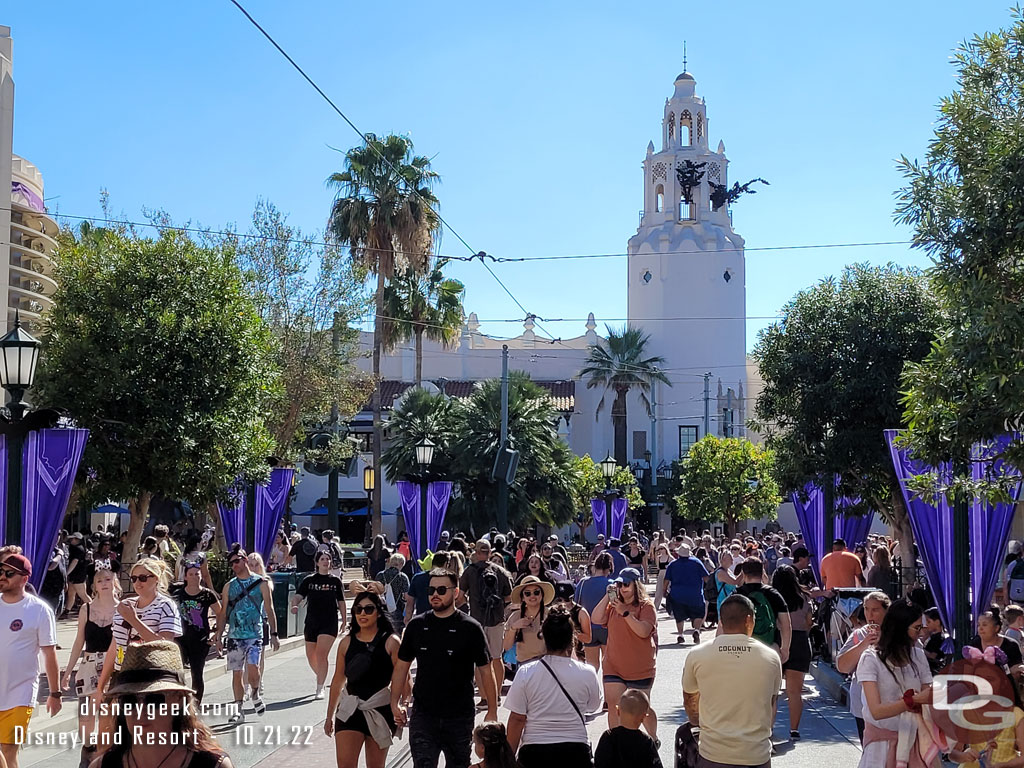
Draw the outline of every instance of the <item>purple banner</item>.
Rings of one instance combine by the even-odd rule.
[[[271,471],[270,479],[267,485],[256,486],[255,551],[261,554],[266,563],[269,559],[271,550],[285,512],[295,470],[291,468],[274,467]]]
[[[591,507],[593,523],[597,535],[607,535],[606,520],[606,505],[603,499],[596,498],[591,500]]]
[[[426,549],[432,551],[436,548],[442,531],[448,505],[452,493],[453,483],[449,481],[439,481],[429,483],[428,490],[427,531],[427,542]]]
[[[89,434],[87,429],[44,429],[29,432],[24,445],[22,471],[22,547],[25,554],[34,565],[31,582],[36,589],[40,589],[65,515],[79,465]],[[6,469],[6,450],[2,462]]]
[[[395,484],[399,491],[401,507],[405,523],[405,529],[410,545],[410,551],[415,557],[423,558],[419,551],[421,494],[419,486],[415,483],[401,479]]]
[[[247,496],[245,484],[240,481],[229,490],[229,497],[227,501],[218,501],[217,504],[220,515],[226,545],[230,548],[235,543],[245,546],[244,538],[245,534],[245,515],[247,503]]]
[[[885,435],[908,511],[914,535],[932,593],[944,624],[952,628],[952,618],[958,607],[954,605],[953,530],[953,506],[944,494],[937,495],[932,505],[908,491],[906,482],[912,477],[936,471],[940,485],[948,483],[951,477],[951,468],[948,462],[935,469],[913,459],[908,452],[894,444],[899,430],[886,430]],[[999,572],[1013,514],[1014,504],[987,504],[975,499],[968,509],[970,574],[972,596],[970,609],[973,617],[990,601]],[[972,458],[972,476],[976,479],[1019,473],[1000,461],[991,461],[1014,436],[1002,436],[986,446],[976,446]],[[1014,500],[1019,498],[1021,487],[1019,481],[1010,492]]]
[[[8,463],[6,435],[0,434],[0,538],[6,545],[6,535],[7,531],[6,524],[6,508],[7,500],[6,496]]]
[[[628,500],[625,498],[615,498],[612,503],[612,518],[611,516],[612,525],[611,534],[613,538],[621,539],[626,517],[628,506]]]
[[[819,560],[831,551],[831,543],[824,540],[825,529],[824,520],[824,493],[818,485],[810,483],[805,486],[804,491],[808,498],[806,503],[801,500],[800,494],[794,492],[791,497],[805,543],[811,555],[810,560],[811,566],[816,578],[820,581]],[[834,538],[843,538],[851,550],[858,544],[865,542],[874,518],[874,510],[870,510],[865,516],[846,516],[841,510],[850,506],[858,501],[841,498],[836,501],[836,514],[834,514],[833,531]]]
[[[11,186],[11,192],[12,196],[19,195],[24,199],[27,206],[40,213],[46,213],[46,208],[43,199],[22,182],[12,181]]]

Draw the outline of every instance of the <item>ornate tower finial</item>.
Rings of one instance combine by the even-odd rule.
[[[684,39],[683,48],[683,71],[686,72],[687,70],[687,61],[686,46],[686,42]]]

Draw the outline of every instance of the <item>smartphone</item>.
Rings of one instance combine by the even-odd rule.
[[[607,592],[607,597],[610,603],[618,599],[618,591],[617,586],[614,582],[608,583]]]

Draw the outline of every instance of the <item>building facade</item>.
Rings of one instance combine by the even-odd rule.
[[[51,258],[56,246],[57,224],[46,210],[42,175],[35,165],[13,153],[14,109],[13,47],[9,27],[0,26],[0,231],[9,235],[0,239],[0,291],[6,310],[6,327],[10,327],[16,312],[29,328],[37,326],[42,316],[52,305],[57,286]]]
[[[637,232],[628,240],[627,291],[629,323],[650,334],[648,354],[664,357],[663,367],[672,386],[656,385],[653,418],[635,393],[628,403],[627,459],[643,466],[666,467],[706,433],[743,435],[746,415],[745,263],[742,238],[734,231],[727,206],[714,207],[711,201],[712,185],[728,183],[728,162],[722,142],[710,152],[706,104],[696,93],[695,79],[685,71],[676,78],[663,110],[659,150],[650,142],[643,163],[642,212]],[[512,339],[496,339],[481,333],[475,312],[471,313],[457,342],[449,348],[425,340],[422,365],[425,387],[462,397],[475,382],[500,376],[502,345],[509,346],[509,369],[524,371],[551,392],[552,402],[560,414],[559,431],[575,454],[602,458],[614,447],[609,400],[598,415],[598,406],[605,393],[578,378],[591,346],[601,340],[593,313],[577,337],[554,343],[536,334],[532,318],[525,318],[522,334]],[[411,341],[385,356],[381,362],[385,414],[414,380],[415,356]],[[304,475],[292,510],[298,513],[320,504],[326,495],[326,480]],[[346,505],[365,505],[362,458],[348,479],[343,477],[340,494]],[[703,163],[704,178],[685,191],[676,172],[688,162]],[[392,512],[400,504],[395,488],[383,488],[382,507]],[[356,432],[370,433],[370,414],[364,411],[351,424]],[[393,536],[401,526],[400,517],[385,516],[385,530]],[[372,333],[363,333],[360,342],[364,353],[372,350]],[[363,361],[369,369],[369,353]]]

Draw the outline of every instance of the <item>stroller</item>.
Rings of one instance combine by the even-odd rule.
[[[853,630],[851,617],[862,604],[865,597],[874,591],[873,587],[837,588],[834,596],[824,601],[819,608],[818,622],[820,627],[824,629],[824,643],[822,647],[822,657],[833,663],[840,649],[849,637]]]

